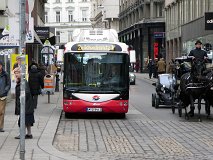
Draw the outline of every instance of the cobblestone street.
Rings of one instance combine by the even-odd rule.
[[[120,159],[120,160],[139,159],[209,159],[213,159],[213,131],[212,124],[208,122],[171,121],[155,121],[151,120],[144,115],[131,108],[126,119],[64,119],[62,114],[62,120],[60,121],[54,142],[54,147],[63,152],[68,152],[76,156],[80,159],[90,160],[103,159],[115,160]]]

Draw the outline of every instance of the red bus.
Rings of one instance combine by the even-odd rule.
[[[117,113],[124,118],[126,113],[128,112],[129,100],[129,55],[127,50],[128,46],[126,44],[118,42],[70,42],[65,45],[64,60],[64,67],[63,90],[63,110],[65,113],[65,117],[70,117],[71,113]]]

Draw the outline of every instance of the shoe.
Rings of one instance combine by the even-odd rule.
[[[0,132],[5,132],[3,128],[2,129],[1,127]]]
[[[16,136],[15,139],[20,139],[20,135],[18,136]]]
[[[25,139],[32,139],[34,137],[31,135],[25,135]]]

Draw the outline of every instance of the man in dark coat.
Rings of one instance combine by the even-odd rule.
[[[29,81],[28,79],[30,90],[32,95],[34,108],[37,108],[38,95],[41,94],[41,89],[43,89],[44,85],[43,78],[42,74],[41,74],[36,65],[32,65],[30,70],[29,73]]]
[[[156,69],[156,65],[154,61],[155,60],[150,59],[148,64],[147,67],[149,71],[149,78],[151,79],[152,78],[152,74],[153,74],[157,71],[155,71]],[[155,76],[153,76],[153,77],[154,77]]]
[[[201,49],[202,42],[199,40],[197,40],[195,44],[195,46],[196,48],[190,51],[189,55],[187,56],[193,56],[191,57],[199,60],[203,60],[208,58],[207,52]]]
[[[191,56],[193,60],[195,59],[197,61],[201,61],[201,62],[208,59],[208,57],[207,52],[201,49],[202,43],[200,40],[198,40],[195,42],[195,46],[196,48],[192,50],[191,50],[188,56]],[[192,118],[194,115],[194,109],[196,108],[192,107],[191,107],[189,113],[188,113]],[[194,70],[196,65],[195,63],[192,63],[192,68],[191,70],[194,75],[195,74],[197,73],[193,73]],[[206,68],[206,66],[204,62],[203,64],[203,70],[207,69]]]
[[[0,60],[0,132],[4,132],[4,128],[3,130],[4,124],[4,116],[6,105],[6,101],[7,95],[11,87],[11,83],[9,75],[6,71],[3,70],[3,64]]]
[[[25,136],[26,139],[32,139],[33,137],[31,133],[31,125],[32,127],[35,122],[34,117],[34,108],[32,100],[32,96],[31,95],[29,86],[27,81],[25,81],[25,114],[25,125],[27,130],[27,134]],[[21,86],[20,88],[21,80],[21,71],[19,67],[18,67],[14,69],[14,73],[16,78],[16,83],[15,93],[16,97],[15,102],[15,115],[20,115],[20,106],[21,106],[20,102]],[[18,124],[20,128],[20,116],[19,119]],[[16,139],[20,139],[20,136],[18,136],[14,138]]]

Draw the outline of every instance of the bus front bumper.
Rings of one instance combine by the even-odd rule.
[[[128,111],[128,100],[109,100],[111,101],[97,103],[84,101],[80,100],[63,100],[63,108],[64,112],[75,113],[89,113],[87,112],[95,113],[99,113],[97,112],[104,113],[127,113]]]

